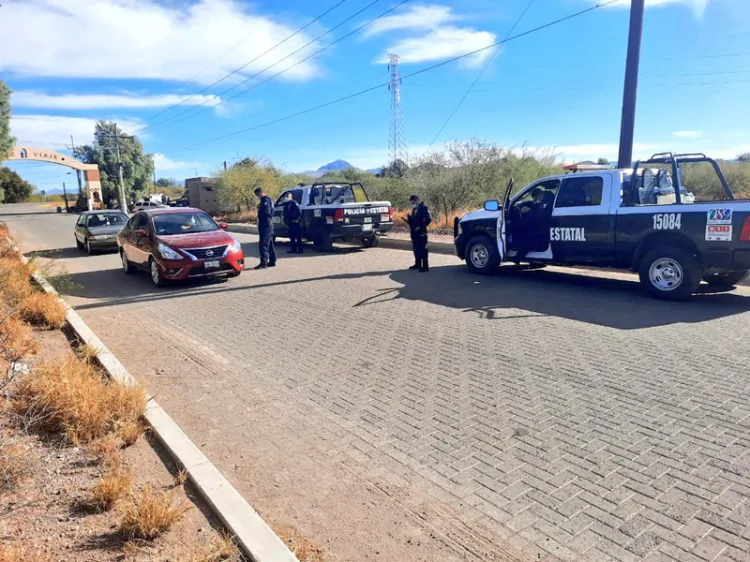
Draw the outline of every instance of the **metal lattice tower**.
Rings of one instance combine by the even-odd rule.
[[[402,160],[406,164],[408,157],[404,127],[404,121],[401,106],[401,80],[398,66],[399,56],[394,54],[388,54],[389,60],[388,68],[391,76],[389,88],[391,95],[389,136],[389,165],[398,160]]]

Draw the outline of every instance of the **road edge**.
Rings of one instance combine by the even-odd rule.
[[[176,463],[184,469],[189,479],[211,511],[222,523],[244,553],[254,562],[300,562],[270,527],[191,440],[165,410],[149,394],[144,417],[158,439]],[[87,325],[77,312],[65,301],[41,273],[34,272],[32,277],[45,292],[55,295],[66,310],[66,323],[79,340],[95,350],[98,362],[111,378],[126,386],[136,384],[136,380],[115,356]],[[25,265],[30,260],[10,241]]]

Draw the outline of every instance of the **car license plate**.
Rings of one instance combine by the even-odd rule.
[[[372,223],[372,217],[365,217],[364,219],[364,223]]]
[[[205,261],[203,266],[207,269],[212,268],[218,268],[220,264],[220,260],[209,260],[211,261]]]
[[[372,231],[373,224],[363,224],[362,229],[364,231]]]

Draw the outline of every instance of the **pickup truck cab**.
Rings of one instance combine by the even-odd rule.
[[[608,169],[546,177],[535,181],[511,197],[512,180],[503,203],[486,201],[483,210],[470,213],[454,223],[454,242],[457,255],[476,273],[491,273],[501,262],[606,267],[628,269],[638,273],[642,284],[650,296],[670,300],[682,300],[694,293],[702,280],[717,287],[730,287],[747,277],[750,266],[750,201],[736,200],[717,163],[703,154],[676,155],[664,153],[635,164],[634,170]],[[722,199],[717,201],[698,201],[681,183],[684,167],[697,165],[715,172]]]
[[[274,231],[275,237],[288,237],[288,230],[284,220],[284,207],[286,198],[289,193],[301,207],[303,238],[314,243],[316,250],[323,251],[330,250],[334,241],[360,240],[365,248],[377,246],[381,234],[388,232],[393,229],[393,211],[391,203],[387,201],[374,202],[370,201],[364,188],[361,183],[322,182],[312,184],[302,185],[283,191],[276,201],[273,214]]]

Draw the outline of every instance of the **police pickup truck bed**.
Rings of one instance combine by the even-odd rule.
[[[380,235],[393,229],[393,211],[390,201],[370,202],[361,183],[323,182],[309,185],[301,185],[284,191],[276,201],[273,214],[274,232],[276,237],[288,237],[289,233],[284,221],[284,202],[288,194],[300,205],[302,213],[302,224],[303,238],[313,242],[317,250],[323,251],[330,250],[334,240],[345,241],[360,240],[366,248],[376,246]]]
[[[634,170],[604,170],[547,177],[537,180],[511,197],[512,181],[503,203],[487,200],[483,210],[470,213],[454,223],[455,251],[475,273],[489,273],[502,262],[607,267],[629,269],[638,273],[642,284],[651,296],[669,300],[682,300],[694,293],[702,280],[716,287],[730,287],[747,277],[750,266],[750,201],[736,200],[717,163],[703,154],[674,155],[665,153],[635,164]],[[681,182],[686,166],[700,166],[713,169],[723,200],[698,202]]]

